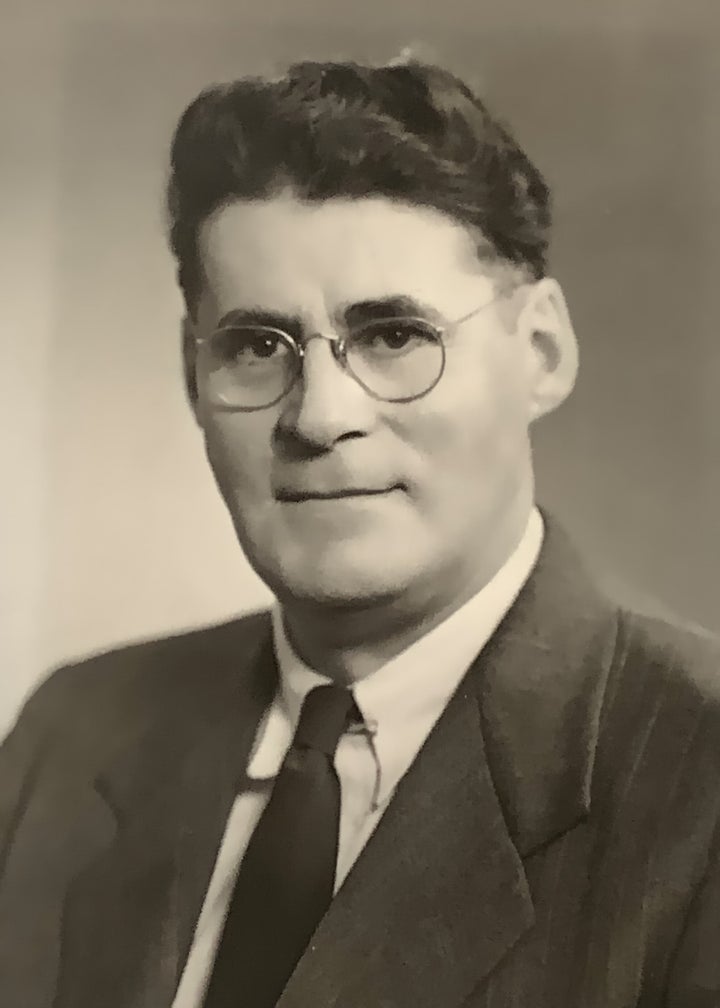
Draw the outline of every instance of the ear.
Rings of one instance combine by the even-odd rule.
[[[182,352],[184,379],[187,398],[196,420],[199,424],[196,358],[197,350],[193,321],[186,314],[182,323]]]
[[[564,295],[558,282],[551,278],[544,278],[530,286],[523,306],[518,317],[518,331],[527,341],[530,386],[529,407],[529,418],[531,422],[551,412],[561,405],[570,394],[575,384],[578,368],[578,346]]]

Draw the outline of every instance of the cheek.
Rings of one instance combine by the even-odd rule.
[[[271,429],[267,429],[267,421],[258,414],[216,413],[202,417],[207,456],[216,479],[228,506],[256,505],[269,496],[271,468]]]
[[[434,465],[455,481],[471,483],[474,475],[486,476],[488,469],[510,466],[525,449],[527,441],[527,405],[522,373],[513,355],[508,352],[499,354],[491,360],[468,360],[448,369],[435,394],[428,398],[425,410],[418,419],[424,446]]]

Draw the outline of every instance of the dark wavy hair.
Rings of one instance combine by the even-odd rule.
[[[198,229],[213,211],[236,199],[264,199],[287,187],[302,201],[380,196],[437,209],[469,227],[476,236],[479,257],[505,260],[537,279],[545,274],[550,220],[550,195],[546,182],[509,132],[459,78],[435,65],[413,61],[376,67],[349,62],[303,62],[292,66],[281,79],[246,78],[204,90],[182,114],[172,142],[167,199],[170,245],[178,265],[178,280],[191,313],[202,288],[202,267],[198,251]]]

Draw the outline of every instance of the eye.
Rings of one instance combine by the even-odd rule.
[[[439,338],[437,331],[429,324],[420,319],[391,319],[370,322],[352,334],[351,341],[358,350],[388,357],[399,356],[438,342]]]
[[[283,360],[291,351],[286,339],[277,331],[263,327],[239,326],[219,330],[213,337],[213,350],[216,355],[225,365],[248,366],[255,366]]]

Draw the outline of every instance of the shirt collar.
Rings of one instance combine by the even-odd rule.
[[[379,771],[377,798],[379,805],[387,800],[417,754],[473,660],[484,647],[511,606],[535,566],[543,539],[543,522],[538,510],[533,508],[521,540],[504,565],[482,589],[441,623],[369,676],[354,685],[353,692],[371,739]],[[285,631],[281,608],[277,604],[272,611],[275,650],[280,676],[278,694],[260,729],[248,772],[251,777],[273,777],[292,738],[305,695],[314,687],[332,681],[305,664],[294,651]]]

